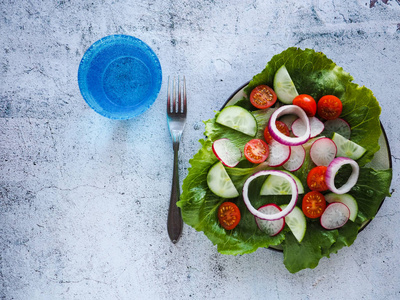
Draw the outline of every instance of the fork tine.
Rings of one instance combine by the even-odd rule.
[[[177,111],[175,112],[180,113],[181,113],[182,106],[181,91],[181,87],[180,78],[178,75],[178,102]]]
[[[168,76],[168,81],[167,96],[167,113],[170,113],[171,111],[171,106],[170,99],[171,95],[170,80],[170,76]]]
[[[184,75],[182,81],[178,75],[177,86],[176,81],[175,75],[172,80],[168,75],[167,106],[167,112],[174,114],[186,114],[187,110],[187,106],[186,85],[186,80]]]
[[[172,102],[173,100],[172,107],[172,112],[175,113],[176,113],[176,85],[175,78],[174,76],[173,83],[173,89]]]
[[[182,111],[185,115],[187,111],[187,105],[186,88],[186,83],[185,76],[183,76],[183,107]]]

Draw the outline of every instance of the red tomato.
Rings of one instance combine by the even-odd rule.
[[[327,120],[330,120],[335,119],[339,117],[342,111],[342,103],[340,99],[335,96],[331,95],[326,95],[321,98],[318,102],[318,115],[323,118]]]
[[[317,109],[317,105],[315,100],[314,99],[314,98],[309,95],[303,94],[296,96],[293,100],[293,105],[296,105],[300,107],[306,112],[307,116],[312,117],[316,114]]]
[[[258,164],[264,162],[267,158],[269,154],[269,148],[267,144],[262,140],[258,139],[253,139],[246,143],[246,144],[244,148],[244,152],[246,159],[253,163]]]
[[[238,224],[241,218],[240,210],[239,209],[236,204],[235,204],[231,202],[224,202],[219,206],[218,211],[218,218],[221,225],[221,226],[227,230],[231,230],[235,228]]]
[[[252,105],[259,109],[265,109],[271,107],[277,101],[277,97],[273,89],[266,85],[260,85],[253,89],[250,95],[250,101]]]
[[[302,202],[302,210],[306,217],[311,218],[317,218],[321,216],[324,211],[326,207],[326,203],[325,198],[320,192],[316,191],[311,191],[304,196]]]
[[[307,184],[310,189],[314,191],[324,191],[328,190],[328,188],[325,182],[325,175],[327,168],[326,166],[317,166],[310,170],[310,171],[307,177]]]
[[[284,123],[280,121],[276,121],[276,126],[279,131],[287,136],[290,136],[290,132],[288,126]],[[270,134],[267,126],[264,131],[264,137],[267,143],[269,144],[274,140]]]

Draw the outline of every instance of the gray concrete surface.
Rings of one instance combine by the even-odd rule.
[[[318,0],[166,1],[76,1],[13,1],[0,1],[0,299],[314,299],[400,299],[400,241],[399,175],[400,145],[399,141],[400,49],[400,2],[396,0],[361,1]],[[180,179],[187,175],[188,161],[198,149],[204,128],[202,121],[211,118],[233,91],[261,70],[273,55],[293,46],[321,51],[354,76],[354,81],[371,89],[381,104],[382,110],[381,120],[390,141],[394,169],[391,198],[387,198],[377,216],[352,245],[320,263],[316,269],[290,274],[283,265],[281,253],[262,248],[252,254],[234,257],[221,255],[204,235],[187,226],[178,244],[171,243],[165,230],[170,189],[173,151],[165,120],[166,80],[154,105],[143,115],[128,121],[111,121],[93,112],[82,99],[77,84],[78,65],[86,49],[95,41],[109,34],[128,34],[140,38],[152,47],[161,61],[164,76],[186,74],[189,102],[188,120],[180,151]]]

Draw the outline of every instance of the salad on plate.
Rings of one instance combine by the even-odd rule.
[[[250,253],[266,247],[282,250],[284,264],[289,271],[294,273],[306,268],[315,268],[321,259],[353,243],[361,229],[374,218],[385,197],[390,195],[389,191],[392,175],[390,165],[373,163],[380,154],[383,133],[379,118],[381,110],[378,102],[371,91],[352,82],[354,78],[322,53],[309,49],[304,50],[292,47],[273,57],[262,72],[254,76],[252,80],[236,93],[213,118],[205,122],[205,138],[200,140],[201,147],[190,161],[191,166],[183,182],[182,193],[178,205],[181,209],[184,222],[206,235],[222,254],[236,255]]]

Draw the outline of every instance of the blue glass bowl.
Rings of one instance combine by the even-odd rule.
[[[160,63],[157,57],[150,47],[141,40],[131,36],[123,35],[111,35],[103,38],[94,43],[85,53],[80,63],[78,73],[78,82],[81,93],[88,105],[95,111],[101,115],[113,119],[129,119],[139,115],[145,111],[153,104],[157,97],[161,87],[162,79],[162,72]]]

